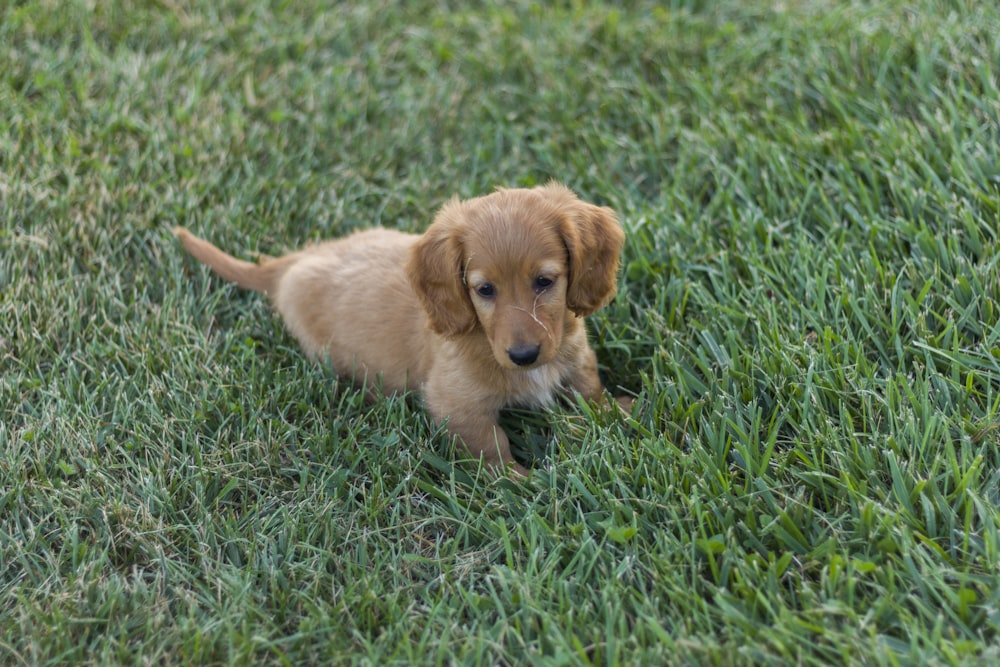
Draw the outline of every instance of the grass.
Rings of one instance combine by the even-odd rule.
[[[351,3],[236,1],[101,2],[29,0],[0,9],[0,658],[3,664],[478,664],[959,665],[1000,661],[1000,12],[987,2],[587,3]],[[168,229],[183,223],[238,253],[273,252],[374,224],[421,231],[444,200],[554,178],[620,212],[628,234],[619,298],[589,322],[607,382],[639,396],[634,414],[623,420],[583,407],[509,417],[537,471],[529,481],[492,480],[472,465],[452,465],[446,440],[409,395],[366,403],[359,391],[303,358],[262,299],[227,286],[183,257]]]

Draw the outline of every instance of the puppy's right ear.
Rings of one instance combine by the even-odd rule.
[[[406,268],[410,282],[421,301],[433,331],[447,337],[468,333],[476,326],[477,318],[463,283],[464,265],[460,231],[463,224],[462,203],[456,198],[444,205],[435,218],[434,222],[412,249]]]

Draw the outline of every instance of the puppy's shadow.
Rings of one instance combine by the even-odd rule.
[[[557,445],[553,438],[554,431],[551,421],[555,416],[547,411],[517,408],[502,410],[499,422],[509,439],[512,454],[516,460],[529,468],[537,468],[543,466],[545,461],[555,454]]]

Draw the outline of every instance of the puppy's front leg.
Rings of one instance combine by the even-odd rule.
[[[484,395],[475,391],[476,383],[471,385],[460,381],[464,374],[464,368],[453,369],[444,364],[439,364],[424,386],[424,403],[436,423],[447,421],[449,433],[456,437],[473,458],[481,458],[490,466],[502,474],[503,467],[510,466],[519,474],[528,476],[528,469],[516,462],[510,452],[510,443],[499,422],[503,402],[500,396]]]
[[[600,380],[597,370],[597,362],[596,355],[593,350],[588,347],[581,353],[574,372],[567,380],[567,385],[570,391],[581,394],[585,399],[611,407],[616,405],[627,414],[631,413],[634,399],[628,396],[612,397]]]
[[[425,404],[436,423],[447,420],[449,433],[457,438],[473,458],[481,458],[489,465],[500,470],[510,464],[515,471],[524,476],[529,474],[528,470],[514,461],[510,451],[509,439],[498,422],[500,406],[497,402],[481,397],[474,401],[459,388],[447,382],[438,382],[434,378],[424,386]]]
[[[491,467],[501,470],[509,466],[516,472],[524,477],[529,475],[528,469],[516,462],[511,453],[508,437],[498,422],[498,414],[475,416],[451,414],[448,421],[448,429],[451,434],[458,437],[466,449],[473,458],[481,458]]]
[[[584,347],[580,352],[576,363],[573,367],[573,371],[566,380],[566,386],[572,392],[581,394],[587,400],[599,402],[607,397],[607,393],[599,377],[597,370],[597,360],[596,355],[590,347]]]

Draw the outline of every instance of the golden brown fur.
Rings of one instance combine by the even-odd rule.
[[[501,408],[516,405],[544,405],[558,392],[578,392],[590,400],[604,397],[594,353],[588,345],[583,317],[603,306],[615,294],[617,269],[624,236],[613,210],[581,202],[569,189],[554,183],[532,189],[502,189],[487,196],[445,203],[426,233],[419,236],[378,228],[306,248],[279,258],[262,258],[257,265],[236,259],[179,227],[174,230],[187,251],[232,283],[267,294],[308,355],[314,358],[328,356],[336,370],[359,381],[380,379],[383,393],[409,388],[420,388],[433,419],[447,422],[450,433],[460,438],[469,452],[493,465],[513,465],[521,473],[527,472],[511,458],[508,438],[497,422]]]

